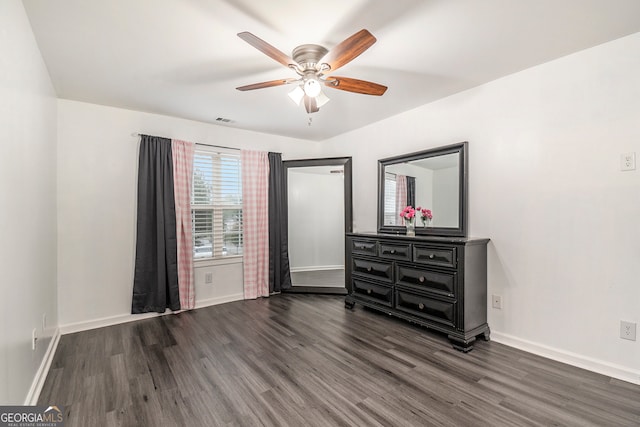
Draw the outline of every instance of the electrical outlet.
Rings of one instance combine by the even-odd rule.
[[[213,273],[211,272],[207,272],[205,275],[205,284],[212,284],[213,282]]]
[[[34,351],[36,350],[37,334],[37,328],[33,328],[32,333],[32,350]]]
[[[629,340],[634,341],[636,340],[636,323],[631,322],[621,321],[620,324],[620,338]]]
[[[625,153],[621,155],[621,171],[631,171],[636,169],[635,152],[630,152],[632,153]]]
[[[494,295],[496,294],[492,295],[492,307],[496,309],[502,309],[502,297],[499,295]]]

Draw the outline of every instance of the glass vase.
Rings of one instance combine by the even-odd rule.
[[[406,226],[406,235],[409,237],[415,237],[415,228],[413,223],[408,223]]]

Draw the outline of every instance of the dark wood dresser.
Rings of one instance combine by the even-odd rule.
[[[347,233],[346,282],[348,294],[345,301],[346,307],[351,308],[357,303],[447,334],[454,348],[466,352],[470,351],[477,336],[482,335],[485,340],[489,340],[490,331],[487,321],[487,244],[490,239],[425,236],[409,237],[402,235],[367,233]]]

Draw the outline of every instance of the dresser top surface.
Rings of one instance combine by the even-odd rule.
[[[398,234],[387,233],[367,232],[353,232],[351,233],[346,233],[347,236],[380,239],[387,239],[401,241],[409,243],[412,242],[424,242],[441,243],[464,244],[470,245],[477,244],[485,244],[489,242],[490,238],[466,237],[428,236],[429,235],[409,236]]]

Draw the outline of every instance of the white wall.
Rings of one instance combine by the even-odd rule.
[[[414,176],[416,181],[415,207],[419,207],[432,209],[432,205],[435,197],[434,188],[434,173],[432,170],[413,166],[414,171],[404,175]],[[415,225],[420,227],[422,224],[421,220],[417,218]]]
[[[434,216],[432,225],[436,227],[458,227],[459,201],[459,167],[452,167],[435,170],[433,176],[433,214]]]
[[[621,319],[640,323],[640,171],[620,172],[620,153],[640,151],[640,33],[636,34],[523,71],[327,141],[328,155],[353,156],[355,230],[375,230],[377,159],[469,140],[470,235],[492,238],[489,248],[489,294],[503,295],[503,310],[488,308],[490,325],[495,339],[640,383],[640,343],[619,339],[619,323]]]
[[[329,174],[328,170],[336,167],[326,167],[327,173],[321,174],[297,171],[296,168],[289,169],[288,186],[288,214],[289,226],[288,230],[290,266],[292,271],[299,271],[310,270],[340,266],[344,267],[344,182],[342,174]]]
[[[0,1],[0,138],[2,149],[0,161],[0,259],[2,306],[0,317],[0,404],[23,404],[57,325],[56,268],[56,103],[54,91],[21,2],[17,0]],[[31,333],[33,328],[37,330],[38,338],[36,351],[31,350]],[[47,327],[43,330],[42,315],[47,315]]]
[[[130,310],[135,249],[135,226],[138,137],[131,134],[136,132],[186,140],[201,143],[267,151],[282,152],[285,159],[314,157],[319,147],[318,143],[244,131],[164,116],[59,99],[58,146],[58,216],[59,220],[58,251],[59,312],[63,332],[99,325],[130,318]],[[213,263],[198,264],[196,270],[196,305],[202,305],[242,298],[242,264],[224,262],[220,266]],[[213,272],[213,284],[204,284],[205,274],[208,270]]]

